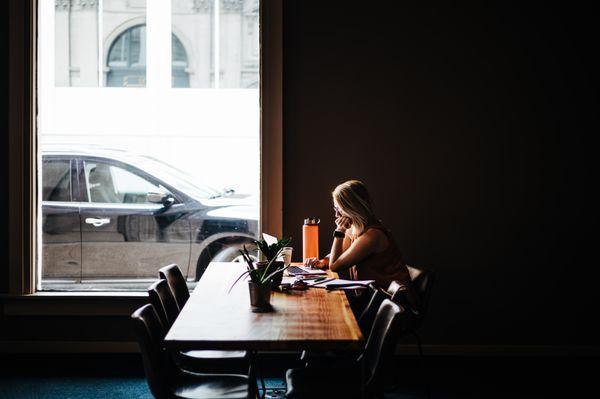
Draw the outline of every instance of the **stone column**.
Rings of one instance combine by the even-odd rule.
[[[237,88],[241,87],[241,70],[242,48],[242,12],[243,0],[220,0],[220,63],[221,75],[220,88]]]
[[[63,87],[70,86],[70,38],[70,29],[69,20],[71,4],[71,0],[55,0],[55,36],[54,40],[55,52],[55,86]]]
[[[70,25],[70,66],[71,86],[75,86],[98,87],[98,48],[99,44],[98,31],[98,0],[71,0]]]

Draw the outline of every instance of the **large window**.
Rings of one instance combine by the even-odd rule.
[[[237,249],[257,236],[260,192],[259,15],[259,0],[106,0],[100,1],[40,0],[38,11],[38,156],[40,249],[37,272],[39,290],[143,290],[157,275],[158,267],[177,262],[191,283],[198,279],[210,260],[227,261],[236,257]]]

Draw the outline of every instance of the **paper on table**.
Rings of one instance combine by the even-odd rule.
[[[292,265],[287,270],[288,274],[291,275],[307,276],[318,275],[325,275],[327,271],[320,269],[314,269],[309,267]]]
[[[292,284],[296,281],[296,277],[290,276],[283,276],[282,279],[282,284]]]
[[[335,279],[332,280],[325,280],[322,282],[320,282],[310,286],[312,287],[323,288],[335,289],[339,288],[342,289],[346,289],[365,288],[376,280],[355,280]]]

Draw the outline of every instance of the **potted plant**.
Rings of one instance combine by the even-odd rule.
[[[274,266],[275,260],[281,251],[281,248],[272,259],[263,266],[258,262],[254,263],[245,246],[243,246],[243,251],[239,250],[246,264],[247,270],[242,273],[233,283],[229,290],[230,291],[240,279],[247,275],[251,278],[248,282],[251,306],[253,312],[266,312],[272,310],[270,303],[271,290],[273,283],[273,278],[278,275],[281,276],[283,271],[288,267],[284,266],[277,268]]]
[[[277,259],[281,253],[284,247],[288,246],[291,241],[291,238],[280,238],[270,244],[264,239],[253,241],[259,250],[263,261],[258,263],[259,267],[268,264],[272,261],[275,270],[281,269],[284,265],[284,261],[278,261]],[[278,289],[282,280],[283,273],[279,273],[272,277],[273,280],[272,289]],[[270,237],[274,240],[276,237]]]

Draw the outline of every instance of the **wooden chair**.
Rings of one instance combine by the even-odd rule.
[[[250,366],[250,355],[245,351],[194,350],[178,352],[174,356],[175,360],[178,365],[184,369],[196,372],[225,373],[247,373]],[[165,334],[175,321],[179,313],[179,309],[166,280],[162,279],[152,284],[148,289],[150,301],[157,313],[160,321],[164,327]]]
[[[149,387],[153,395],[157,398],[214,399],[218,398],[237,399],[245,399],[255,395],[248,376],[229,374],[198,374],[183,370],[177,367],[164,349],[162,344],[165,331],[154,308],[150,303],[136,310],[131,316],[135,332],[141,351],[145,373]]]
[[[178,265],[174,264],[169,265],[159,269],[159,278],[167,280],[169,286],[171,290],[179,308],[181,310],[189,298],[190,296],[189,290],[187,285],[186,280]]]
[[[393,359],[397,338],[403,334],[406,327],[406,320],[407,312],[399,305],[386,298],[379,308],[364,350],[357,359],[344,368],[336,367],[336,373],[343,378],[331,378],[331,367],[312,367],[291,369],[286,372],[287,391],[285,396],[290,399],[311,398],[360,398],[364,392],[364,397],[383,397],[384,383],[384,370],[389,368]]]

